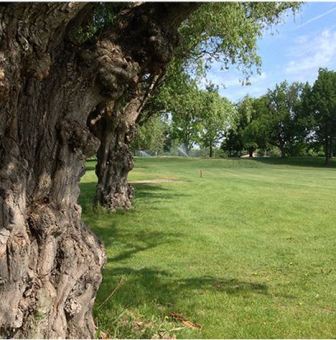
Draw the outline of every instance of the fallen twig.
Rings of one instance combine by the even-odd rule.
[[[173,312],[172,312],[168,315],[176,321],[178,321],[182,323],[185,327],[193,329],[201,329],[202,327],[202,326],[196,323],[194,323],[186,319],[183,315]]]

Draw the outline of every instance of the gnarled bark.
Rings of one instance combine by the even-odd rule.
[[[138,85],[132,96],[122,108],[118,108],[117,104],[108,105],[91,113],[88,121],[88,125],[93,133],[100,141],[100,146],[97,153],[97,158],[96,173],[98,180],[94,202],[96,205],[100,205],[112,211],[119,209],[129,209],[132,205],[132,201],[134,193],[134,189],[128,182],[128,174],[133,168],[133,157],[130,151],[130,145],[135,136],[137,127],[137,120],[146,101],[150,94],[158,83],[159,77],[157,74],[151,82],[146,79],[146,83],[150,83],[149,87],[145,90],[143,82]]]
[[[103,247],[80,220],[80,207],[76,204],[79,192],[78,182],[83,172],[85,158],[96,152],[99,142],[86,127],[86,116],[103,98],[95,86],[88,87],[85,83],[91,76],[77,64],[75,52],[68,47],[64,40],[67,26],[84,8],[84,4],[10,4],[0,8],[0,22],[2,29],[0,59],[1,88],[0,131],[0,298],[0,336],[5,337],[89,337],[94,335],[95,330],[92,314],[94,299],[101,280],[101,270],[104,260]]]
[[[117,209],[130,209],[133,196],[133,189],[127,180],[128,173],[133,167],[133,159],[129,149],[129,144],[133,137],[134,129],[134,124],[128,125],[127,121],[121,112],[115,112],[107,106],[103,111],[98,124],[95,124],[94,118],[89,120],[92,129],[101,142],[100,146],[97,153],[97,158],[96,173],[98,178],[98,182],[96,190],[95,203],[107,208],[113,211]]]
[[[134,191],[127,181],[128,173],[133,169],[133,161],[129,146],[134,137],[136,129],[136,124],[146,101],[160,83],[173,56],[173,52],[178,43],[178,28],[180,24],[198,5],[194,3],[186,3],[182,4],[156,4],[150,8],[145,6],[141,10],[141,14],[137,16],[127,29],[128,43],[132,48],[127,50],[123,49],[124,54],[119,57],[125,60],[131,61],[137,65],[138,76],[128,80],[127,85],[132,89],[130,96],[122,101],[111,101],[108,106],[91,114],[88,125],[101,142],[97,155],[96,174],[98,178],[98,182],[96,190],[95,203],[111,210],[130,208]],[[134,26],[141,27],[140,31]]]
[[[127,84],[132,90],[130,96],[122,101],[112,101],[106,108],[93,112],[88,122],[91,130],[99,139],[101,143],[97,155],[97,161],[96,172],[98,179],[96,192],[95,203],[111,210],[122,209],[127,209],[131,207],[133,195],[133,189],[127,182],[128,173],[133,169],[133,161],[129,146],[135,134],[137,121],[147,100],[160,83],[173,56],[174,50],[178,43],[178,27],[185,18],[200,5],[193,3],[178,4],[154,4],[154,6],[143,6],[141,12],[129,26],[127,30],[128,40],[127,46],[132,48],[124,49],[119,58],[128,61],[128,66],[132,63],[137,64],[138,76],[128,80]],[[135,29],[135,26],[142,27],[141,31]]]

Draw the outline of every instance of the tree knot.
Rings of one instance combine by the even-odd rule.
[[[95,154],[99,146],[99,141],[90,131],[87,127],[77,121],[71,120],[63,120],[59,129],[61,139],[63,143],[69,146],[72,152],[80,154],[80,155],[89,157]]]
[[[74,317],[74,315],[79,313],[81,309],[81,307],[77,300],[73,298],[69,298],[66,302],[64,306],[64,309],[68,316],[70,317]]]

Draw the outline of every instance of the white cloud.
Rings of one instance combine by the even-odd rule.
[[[316,72],[319,67],[327,67],[333,64],[336,58],[336,32],[328,29],[323,31],[321,34],[310,39],[304,36],[300,37],[296,40],[296,47],[292,50],[290,54],[293,58],[285,67],[285,73],[288,75],[299,75],[302,73]]]

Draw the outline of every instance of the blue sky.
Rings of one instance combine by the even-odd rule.
[[[283,18],[283,23],[275,26],[266,32],[262,38],[258,40],[258,52],[262,59],[262,69],[260,75],[255,74],[250,78],[251,86],[242,86],[240,82],[242,74],[235,70],[233,66],[227,71],[220,71],[220,64],[213,64],[206,77],[219,86],[219,90],[222,95],[235,102],[246,95],[257,97],[265,93],[268,88],[274,88],[275,84],[285,80],[290,82],[297,81],[309,81],[311,84],[316,78],[319,67],[326,67],[330,69],[336,69],[336,2],[313,2],[303,4],[300,11],[294,16],[291,14]]]

